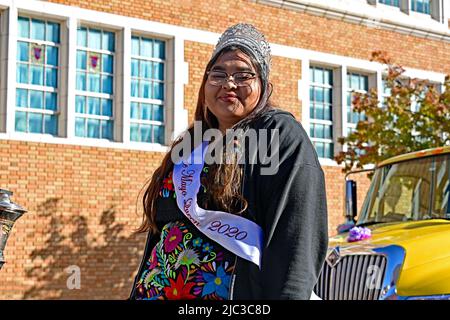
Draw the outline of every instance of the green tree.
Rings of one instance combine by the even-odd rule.
[[[343,171],[347,172],[355,168],[360,168],[368,164],[375,164],[390,157],[419,150],[450,145],[450,78],[448,74],[445,78],[444,89],[441,94],[435,86],[424,80],[416,79],[406,79],[402,75],[405,71],[401,66],[393,63],[386,53],[381,51],[372,52],[371,61],[377,61],[387,66],[387,74],[385,80],[385,87],[390,94],[382,101],[378,101],[377,89],[372,89],[367,93],[353,93],[354,97],[352,103],[355,112],[366,115],[366,120],[358,122],[356,129],[346,137],[339,137],[338,142],[347,147],[334,157],[338,164],[345,163]],[[419,107],[412,112],[412,103]]]

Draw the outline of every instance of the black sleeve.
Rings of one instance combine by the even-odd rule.
[[[260,212],[263,216],[262,221],[265,243],[262,259],[261,277],[264,299],[309,299],[322,267],[327,250],[328,241],[327,208],[324,175],[317,158],[314,148],[302,126],[290,115],[283,114],[273,117],[266,128],[271,129],[278,129],[280,139],[278,169],[276,175],[258,175],[259,185]]]

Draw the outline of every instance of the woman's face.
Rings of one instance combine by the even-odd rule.
[[[256,69],[252,63],[250,58],[240,50],[236,50],[227,52],[220,56],[212,67],[210,71],[222,71],[230,75],[236,72],[251,72],[256,74],[256,78],[252,80],[247,81],[245,86],[238,86],[230,79],[220,86],[213,85],[207,80],[205,84],[205,101],[207,108],[217,117],[219,124],[219,129],[222,131],[231,127],[240,120],[246,117],[256,106],[259,100],[261,93],[261,82]]]

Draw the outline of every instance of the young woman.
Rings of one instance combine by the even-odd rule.
[[[209,129],[216,129],[225,135],[238,129],[245,133],[252,131],[257,133],[257,143],[241,143],[232,148],[232,161],[208,164],[205,160],[208,141],[196,145],[193,141],[194,124],[175,143],[153,175],[144,195],[144,219],[139,231],[148,233],[144,254],[130,295],[130,299],[309,299],[325,258],[327,247],[327,212],[324,176],[313,146],[301,125],[290,113],[274,108],[269,100],[272,87],[269,81],[271,58],[269,45],[262,34],[251,25],[238,24],[227,29],[220,38],[205,71],[198,98],[194,119],[202,125],[202,134]],[[174,162],[172,152],[177,145],[191,140],[189,152],[200,157],[200,163]],[[261,158],[261,149],[271,150]],[[267,139],[262,139],[264,129]],[[271,161],[268,171],[267,160]]]

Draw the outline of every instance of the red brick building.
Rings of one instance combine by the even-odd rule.
[[[441,0],[360,0],[234,1],[54,0],[50,1],[0,0],[0,187],[14,192],[13,200],[30,210],[15,224],[5,251],[7,262],[0,273],[0,298],[123,299],[127,296],[144,247],[145,235],[132,235],[141,220],[140,192],[167,149],[167,144],[191,122],[203,71],[219,35],[229,26],[238,22],[252,23],[265,34],[272,47],[273,59],[271,79],[274,85],[273,99],[279,107],[293,113],[309,133],[314,142],[326,175],[330,236],[342,219],[344,179],[340,167],[331,158],[341,149],[336,139],[354,128],[357,120],[349,108],[351,92],[378,88],[382,99],[384,66],[369,61],[372,50],[383,50],[407,69],[406,76],[427,79],[439,85],[450,72],[449,2]],[[360,205],[369,181],[363,176],[358,179]],[[73,288],[70,284],[74,270],[80,273],[80,288]]]

